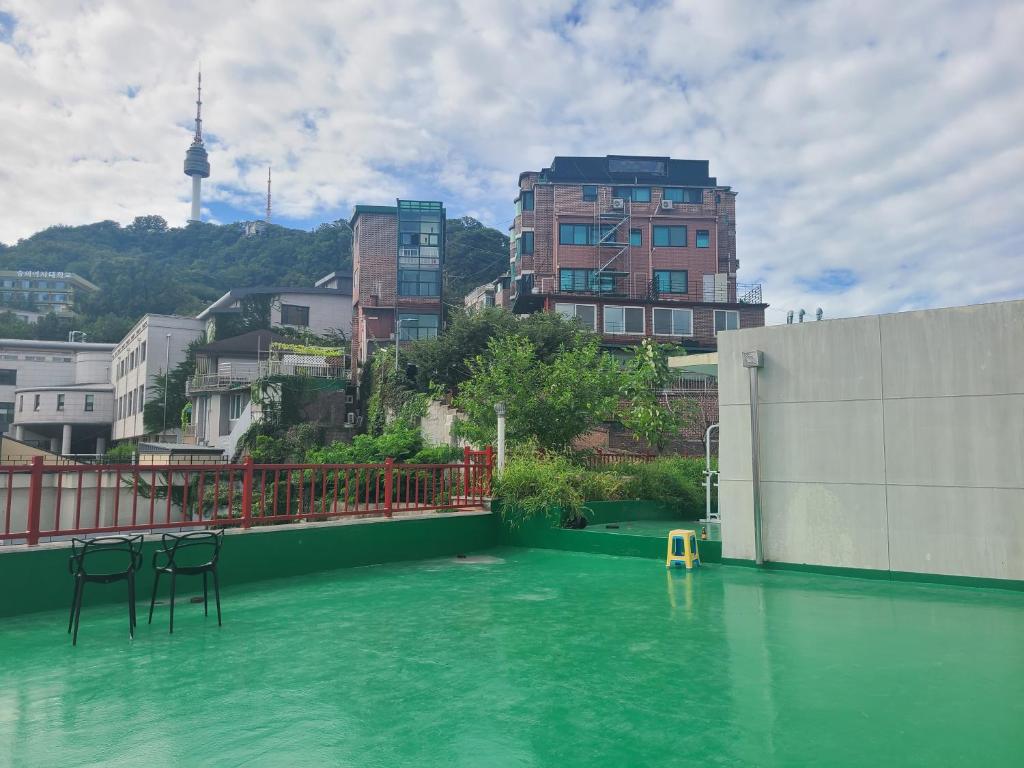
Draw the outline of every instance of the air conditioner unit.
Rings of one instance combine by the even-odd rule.
[[[345,425],[350,427],[355,426],[356,420],[356,415],[354,412],[346,413]]]
[[[674,201],[667,199],[662,199],[660,204],[661,210],[672,210],[674,205]]]
[[[625,206],[625,200],[622,198],[612,198],[611,205],[612,209],[622,210]]]

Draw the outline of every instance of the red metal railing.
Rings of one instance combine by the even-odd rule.
[[[20,541],[36,545],[40,539],[127,531],[198,527],[251,526],[291,522],[328,520],[356,516],[386,516],[419,511],[480,508],[491,487],[492,452],[490,447],[480,451],[465,449],[461,464],[399,464],[390,459],[380,464],[313,465],[309,464],[254,464],[250,458],[240,464],[82,465],[44,465],[42,457],[34,457],[31,465],[0,465],[0,541]]]
[[[600,449],[595,449],[595,451],[586,457],[586,463],[590,466],[604,466],[621,463],[644,463],[653,461],[658,457],[654,454],[650,453],[641,454],[623,453],[612,453],[603,451]]]

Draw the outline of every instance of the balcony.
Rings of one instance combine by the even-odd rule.
[[[700,282],[691,281],[685,292],[660,290],[657,284],[643,276],[621,272],[605,272],[599,277],[593,276],[588,279],[566,282],[551,276],[524,275],[516,281],[515,312],[531,312],[542,308],[544,296],[569,296],[591,299],[595,298],[622,299],[646,302],[670,302],[744,304],[758,305],[763,303],[761,284],[732,283],[715,275],[706,275]]]
[[[350,372],[342,363],[328,362],[323,356],[310,355],[286,354],[266,360],[238,366],[220,365],[216,373],[198,373],[186,382],[186,395],[202,392],[223,392],[246,387],[258,380],[274,376],[280,376],[338,380],[347,380]]]

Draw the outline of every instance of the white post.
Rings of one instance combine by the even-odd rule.
[[[71,452],[72,426],[71,424],[63,424],[62,436],[61,455],[69,455]]]
[[[163,416],[162,433],[161,440],[166,439],[165,436],[167,429],[167,416],[169,381],[169,348],[172,334],[168,333],[165,336],[165,355],[164,378]],[[199,177],[193,177],[195,180]]]
[[[497,416],[497,468],[500,470],[504,468],[505,462],[506,422],[506,407],[504,403],[498,403],[494,406]]]
[[[706,464],[704,473],[705,479],[706,513],[705,518],[702,522],[714,522],[721,519],[720,510],[720,498],[717,513],[712,519],[711,503],[712,487],[713,487],[712,478],[719,473],[711,469],[711,437],[712,431],[717,431],[720,426],[716,423],[708,427],[705,434],[706,460]]]

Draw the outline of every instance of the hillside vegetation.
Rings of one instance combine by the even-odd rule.
[[[312,286],[315,280],[334,270],[351,271],[352,259],[352,233],[345,219],[323,224],[311,232],[272,225],[263,234],[247,238],[242,224],[217,225],[199,222],[180,228],[170,228],[160,216],[142,216],[124,228],[112,220],[81,226],[53,226],[11,246],[0,245],[0,268],[75,272],[101,287],[101,292],[80,302],[75,329],[87,331],[90,341],[118,341],[144,313],[195,314],[231,288],[254,286]],[[508,266],[508,240],[504,235],[467,216],[447,222],[446,302],[460,303],[467,290],[502,273]],[[64,339],[71,325],[52,316],[30,326],[0,308],[0,337]]]

